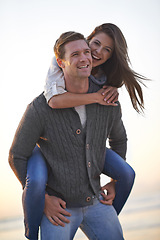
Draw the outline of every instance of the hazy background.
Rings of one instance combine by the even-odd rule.
[[[160,162],[159,143],[160,129],[159,125],[160,109],[159,102],[160,98],[159,94],[160,82],[160,4],[160,0],[136,0],[132,1],[118,0],[113,1],[103,0],[60,1],[48,0],[0,0],[0,109],[1,114],[0,121],[0,154],[1,158],[0,163],[0,219],[22,215],[21,200],[21,186],[14,175],[8,164],[8,153],[16,128],[27,105],[35,97],[43,91],[44,82],[53,54],[53,46],[55,41],[62,32],[72,30],[82,32],[86,37],[98,25],[108,22],[113,23],[120,27],[128,43],[129,53],[133,68],[132,69],[153,80],[145,84],[149,87],[144,90],[144,97],[146,110],[144,116],[138,115],[132,107],[127,93],[124,87],[119,90],[122,107],[124,124],[125,124],[128,136],[128,144],[127,161],[132,165],[136,172],[136,182],[130,199],[144,195],[152,196],[156,193],[160,193]]]

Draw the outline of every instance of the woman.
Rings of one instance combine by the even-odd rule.
[[[125,84],[130,96],[134,109],[138,112],[144,108],[142,89],[139,83],[144,78],[130,69],[129,64],[129,59],[127,51],[127,45],[124,36],[118,27],[112,24],[102,24],[102,25],[95,28],[95,29],[88,38],[93,60],[92,81],[96,81],[97,84],[102,85],[106,84],[110,86],[118,88]],[[44,208],[45,194],[45,185],[47,181],[47,169],[41,152],[36,148],[28,162],[27,179],[23,195],[23,202],[26,230],[26,236],[30,239],[37,239],[37,234]],[[65,91],[64,81],[61,70],[53,65],[50,67],[45,87],[45,96],[50,106],[50,107],[57,108],[74,107],[80,105],[88,104],[92,103],[107,104],[106,101],[113,105],[116,107],[116,98],[115,89],[110,87],[109,88],[105,87],[97,93],[89,94],[73,94]],[[134,180],[135,174],[132,168],[117,154],[110,149],[107,149],[103,173],[116,180],[116,195],[113,203],[118,215],[123,207],[130,193]],[[110,186],[114,184],[114,180],[112,182],[104,186],[102,190],[106,189],[109,190]],[[106,195],[103,193],[104,201],[101,202],[105,204],[108,199]],[[109,92],[109,98],[105,95]],[[110,93],[114,90],[114,94]],[[54,71],[56,68],[56,74]]]

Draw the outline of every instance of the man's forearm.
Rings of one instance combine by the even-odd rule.
[[[125,138],[125,139],[119,142],[116,142],[110,141],[110,145],[111,149],[119,155],[125,160],[126,159],[127,145],[127,138]]]
[[[8,158],[10,166],[18,179],[22,185],[23,189],[25,186],[26,177],[27,169],[27,161],[22,160],[21,162],[20,159],[16,159],[10,151],[9,158],[9,160]]]
[[[114,109],[118,111],[117,112],[115,115],[115,118],[113,123],[111,132],[110,133],[109,140],[109,144],[112,150],[116,152],[118,154],[124,159],[126,158],[127,144],[127,138],[126,131],[121,118],[121,111],[120,106]]]
[[[40,121],[38,117],[38,115],[33,106],[34,105],[29,105],[26,110],[20,122],[15,134],[12,145],[9,152],[9,156],[8,160],[11,167],[17,177],[21,183],[24,188],[25,183],[27,168],[27,161],[29,157],[30,157],[35,146],[40,136],[41,130],[41,126]]]

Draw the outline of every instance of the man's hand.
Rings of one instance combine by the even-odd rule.
[[[61,199],[54,196],[50,196],[47,194],[45,194],[45,205],[44,212],[46,216],[52,224],[57,226],[59,225],[63,227],[65,226],[65,223],[69,223],[70,221],[64,216],[71,216],[71,214],[65,210],[66,206],[66,202]]]
[[[104,87],[97,92],[97,93],[101,95],[102,96],[98,96],[98,103],[102,105],[115,106],[116,106],[118,105],[114,102],[118,101],[118,97],[119,95],[118,91],[116,87],[106,86],[102,86]]]
[[[100,194],[103,196],[104,200],[100,200],[101,203],[108,205],[112,205],[114,199],[116,194],[115,193],[115,182],[114,180],[110,182],[106,184],[106,185],[101,188],[102,192],[103,191],[107,190],[107,194],[103,193]]]

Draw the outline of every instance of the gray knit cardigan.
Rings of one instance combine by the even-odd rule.
[[[67,202],[67,206],[70,207],[84,206],[92,204],[92,196],[94,195],[99,196],[100,188],[100,175],[102,172],[104,164],[106,148],[106,141],[107,137],[109,140],[110,147],[121,156],[125,159],[126,149],[126,145],[127,139],[125,129],[122,122],[120,104],[116,107],[108,106],[104,106],[97,104],[91,104],[86,106],[87,121],[85,130],[82,127],[79,116],[74,108],[62,109],[51,109],[46,102],[43,93],[29,104],[19,124],[9,153],[9,162],[11,167],[24,188],[25,184],[25,181],[27,169],[27,160],[31,155],[36,144],[38,144],[46,160],[48,168],[48,181],[46,190],[50,195],[54,195],[60,197]],[[89,92],[96,92],[100,87],[94,83],[90,78]]]

